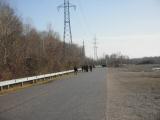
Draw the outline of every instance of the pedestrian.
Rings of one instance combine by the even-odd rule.
[[[86,65],[86,72],[88,72],[88,65]]]
[[[84,65],[81,66],[82,72],[84,72]]]
[[[91,65],[89,66],[91,73],[92,71],[92,66]]]
[[[77,66],[74,66],[74,74],[77,75],[78,71],[78,70]]]

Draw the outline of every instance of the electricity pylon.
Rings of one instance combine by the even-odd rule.
[[[83,43],[82,52],[82,56],[85,57],[85,46],[84,41],[83,39]]]
[[[64,0],[64,3],[58,6],[58,9],[63,8],[64,10],[64,32],[63,36],[64,46],[66,41],[68,41],[71,45],[72,43],[72,33],[71,28],[70,13],[70,8],[72,8],[76,9],[76,6],[71,4],[69,1],[70,0]]]
[[[97,62],[98,58],[97,53],[97,47],[98,49],[97,44],[97,38],[95,36],[94,41],[94,58]]]

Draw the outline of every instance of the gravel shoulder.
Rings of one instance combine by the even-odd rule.
[[[143,70],[139,71],[135,71],[136,67],[134,65],[134,71],[132,66],[128,67],[118,68],[108,68],[107,73],[107,120],[160,120],[160,76],[159,78],[160,72],[147,71]]]

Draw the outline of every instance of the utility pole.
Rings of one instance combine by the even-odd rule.
[[[83,57],[85,57],[85,44],[83,39],[83,43],[82,52]]]
[[[97,47],[98,49],[97,44],[97,38],[95,36],[94,41],[94,58],[97,62],[98,58],[97,53]]]
[[[82,64],[85,64],[85,44],[83,39],[83,44],[81,52],[82,59],[80,60],[82,60]]]
[[[76,6],[71,4],[69,1],[70,0],[64,0],[64,3],[58,6],[58,9],[63,8],[64,10],[64,32],[63,36],[64,48],[65,46],[65,42],[68,41],[71,45],[72,43],[72,33],[71,28],[70,13],[70,8],[72,8],[76,9]]]

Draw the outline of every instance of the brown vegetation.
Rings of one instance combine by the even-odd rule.
[[[107,114],[108,120],[159,120],[160,118],[160,112],[159,114],[160,108],[160,79],[159,74],[160,76],[160,71],[152,71],[153,66],[155,65],[126,65],[128,66],[117,68],[108,68],[107,73]]]
[[[3,80],[16,78],[35,75],[49,73],[63,70],[70,69],[76,64],[77,66],[83,63],[85,58],[82,52],[82,47],[78,47],[78,46],[74,44],[72,45],[66,44],[65,55],[64,54],[64,45],[62,41],[60,41],[60,39],[59,35],[50,28],[48,31],[38,32],[35,28],[28,24],[24,24],[13,9],[7,4],[4,2],[0,1],[0,80]]]

